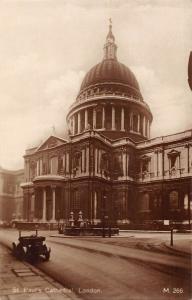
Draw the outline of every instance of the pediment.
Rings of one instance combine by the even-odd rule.
[[[180,154],[180,152],[179,151],[172,149],[174,150],[172,150],[166,154],[169,156],[176,156]]]
[[[37,149],[36,152],[39,151],[48,149],[57,147],[67,143],[67,141],[61,138],[53,136],[48,137]]]
[[[141,158],[141,160],[151,160],[151,157],[146,155],[143,155]]]

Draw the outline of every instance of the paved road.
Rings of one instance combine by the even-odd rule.
[[[137,299],[176,299],[177,295],[173,292],[175,288],[182,288],[180,298],[185,299],[189,299],[189,280],[185,277],[183,273],[178,274],[174,272],[174,268],[164,266],[163,268],[152,266],[147,261],[151,255],[150,253],[146,253],[145,262],[146,263],[127,259],[123,259],[116,255],[105,255],[98,252],[93,252],[71,247],[71,240],[65,240],[65,246],[62,241],[57,242],[48,240],[54,252],[54,256],[48,264],[40,264],[39,267],[70,287],[74,288],[84,299],[132,299],[130,300]],[[160,255],[163,261],[167,258],[167,265],[172,257],[161,254]],[[137,251],[134,249],[129,249],[129,252],[133,254]],[[103,245],[103,251],[105,251],[105,246]],[[78,244],[79,240],[76,240],[76,244]],[[141,254],[143,257],[143,250]],[[168,291],[168,288],[170,293],[164,291]],[[137,250],[138,255],[139,250]]]
[[[159,253],[154,253],[132,248],[127,249],[126,247],[114,244],[108,244],[107,241],[100,243],[90,239],[48,238],[48,243],[52,250],[51,260],[46,263],[39,263],[38,267],[49,275],[53,277],[65,286],[71,288],[84,299],[88,300],[103,299],[141,300],[164,299],[190,299],[190,280],[186,272],[179,272],[174,266],[185,268],[191,263],[187,258],[181,258]],[[11,235],[7,233],[3,238],[10,241],[15,234],[11,232]],[[121,255],[124,252],[129,253],[127,259]],[[0,234],[0,239],[2,239],[2,234]]]

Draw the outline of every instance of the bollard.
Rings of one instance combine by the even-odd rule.
[[[171,228],[171,236],[170,245],[173,246],[173,228]]]
[[[111,238],[111,226],[109,226],[109,233],[108,231],[109,235],[109,238]]]
[[[102,236],[104,239],[105,237],[105,227],[103,225]]]
[[[105,238],[105,221],[103,221],[103,222],[102,226],[103,224],[102,233],[102,237]]]

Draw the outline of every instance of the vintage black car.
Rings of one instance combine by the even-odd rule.
[[[51,249],[47,247],[45,243],[44,242],[46,238],[42,236],[38,236],[37,231],[36,229],[36,234],[28,236],[21,236],[21,231],[19,231],[19,234],[18,243],[13,242],[12,244],[13,248],[13,255],[17,257],[18,259],[23,260],[28,260],[33,262],[37,260],[41,257],[46,261],[48,261],[50,257],[50,255]]]

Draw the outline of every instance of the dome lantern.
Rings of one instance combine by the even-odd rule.
[[[110,18],[109,20],[110,22],[109,27],[109,31],[106,38],[106,42],[104,46],[104,59],[117,59],[116,57],[117,47],[115,43],[115,38],[112,32],[112,22]]]

